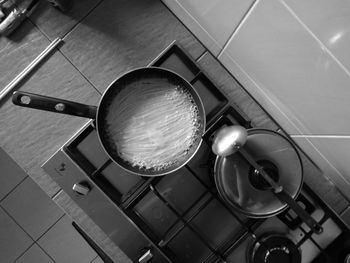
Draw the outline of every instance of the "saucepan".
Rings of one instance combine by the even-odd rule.
[[[137,175],[153,177],[171,173],[183,167],[195,154],[198,150],[202,142],[202,137],[205,131],[206,119],[204,107],[201,99],[192,85],[178,74],[172,71],[166,69],[155,67],[144,67],[129,71],[121,76],[111,83],[102,96],[98,106],[93,106],[31,93],[18,91],[14,92],[12,99],[13,103],[20,106],[76,116],[84,117],[96,120],[96,127],[99,140],[103,148],[112,161],[128,171]],[[118,148],[114,138],[111,134],[110,127],[115,126],[119,128],[118,132],[124,128],[125,123],[112,123],[113,119],[108,120],[109,116],[114,112],[122,115],[124,109],[120,109],[124,103],[128,103],[129,96],[134,96],[133,89],[137,89],[141,85],[145,95],[133,105],[123,105],[130,110],[137,112],[144,111],[136,117],[131,116],[127,121],[131,122],[131,126],[123,135],[128,141],[134,138],[127,137],[134,132],[133,130],[132,123],[145,128],[138,136],[145,136],[140,138],[151,141],[146,147],[161,147],[158,145],[164,136],[178,136],[181,129],[178,125],[192,127],[190,122],[195,122],[195,128],[190,141],[190,145],[186,148],[179,158],[168,164],[160,168],[156,166],[146,165],[139,162],[135,163],[123,155],[123,149]],[[159,127],[164,127],[157,130],[158,124],[152,123],[152,115],[148,114],[147,109],[143,104],[143,100],[147,100],[146,95],[147,95],[150,103],[154,103],[150,100],[157,95],[152,93],[155,86],[160,88],[170,86],[174,87],[182,94],[186,94],[181,99],[189,101],[175,101],[178,105],[171,108],[172,100],[169,96],[165,99],[169,99],[169,108],[165,100],[157,113],[154,112],[156,108],[154,106],[152,114],[157,114]],[[181,115],[177,115],[177,112],[170,112],[177,107],[182,107],[182,103],[186,106],[190,105],[191,114],[195,114],[192,119]],[[172,145],[169,140],[163,142],[168,149],[177,149],[182,145]],[[154,130],[149,132],[148,126],[152,126]],[[180,128],[171,130],[171,126]],[[170,152],[163,150],[165,155]],[[149,160],[154,156],[148,156]],[[116,98],[118,98],[118,103],[115,102]],[[118,115],[115,119],[118,121]],[[146,94],[150,90],[150,94]],[[164,118],[160,117],[164,114]]]
[[[295,201],[302,187],[303,179],[303,169],[301,159],[297,149],[289,139],[280,133],[266,129],[253,128],[247,130],[240,126],[228,126],[222,128],[215,134],[212,149],[217,156],[215,161],[214,174],[214,179],[220,195],[231,207],[250,217],[263,218],[276,215],[284,210],[289,206],[314,232],[318,234],[322,232],[322,226],[317,222]]]

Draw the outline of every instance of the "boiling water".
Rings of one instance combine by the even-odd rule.
[[[137,166],[146,169],[152,169],[159,171],[184,160],[195,140],[200,137],[199,132],[201,127],[199,113],[198,109],[190,93],[184,90],[180,87],[169,84],[167,80],[151,79],[138,81],[121,90],[113,100],[107,115],[108,134],[113,138],[119,155],[133,166]]]

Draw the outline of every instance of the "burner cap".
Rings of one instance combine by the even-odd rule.
[[[281,234],[265,234],[256,241],[247,251],[248,252],[247,256],[250,263],[281,263],[279,262],[288,263],[301,263],[301,254],[298,248],[294,243],[294,242],[287,237]]]

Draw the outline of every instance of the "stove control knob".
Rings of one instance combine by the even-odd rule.
[[[87,195],[89,193],[90,189],[89,185],[85,183],[75,183],[72,188],[75,192],[81,195]]]
[[[153,257],[153,253],[152,255],[151,249],[149,249],[139,258],[138,262],[140,263],[144,263],[149,262]]]

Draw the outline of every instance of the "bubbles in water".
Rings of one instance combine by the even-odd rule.
[[[179,86],[174,86],[166,82],[160,85],[158,79],[153,83],[149,79],[146,86],[145,83],[134,83],[134,87],[130,87],[121,91],[112,103],[110,111],[107,116],[107,121],[109,125],[108,131],[114,141],[119,154],[124,160],[141,169],[159,171],[170,168],[185,161],[188,155],[198,143],[201,138],[200,131],[202,127],[199,110],[193,99],[189,91],[185,90]]]

